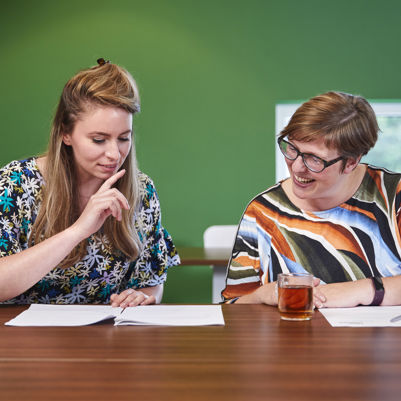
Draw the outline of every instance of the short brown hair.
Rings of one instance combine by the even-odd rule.
[[[370,149],[374,146],[377,140],[379,129],[376,117],[374,112],[367,100],[362,97],[341,92],[331,91],[312,98],[300,106],[293,115],[288,124],[279,134],[279,138],[287,137],[294,140],[306,142],[312,141],[320,138],[324,138],[326,147],[337,149],[345,159],[352,158],[356,159],[361,156],[367,154]]]

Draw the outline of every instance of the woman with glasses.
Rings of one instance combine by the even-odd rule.
[[[75,303],[110,303],[114,306],[126,307],[160,302],[168,267],[179,264],[179,258],[170,236],[161,223],[160,205],[152,179],[138,170],[133,142],[133,118],[140,108],[138,88],[133,78],[125,69],[99,58],[97,66],[80,71],[67,82],[62,92],[52,125],[48,150],[44,155],[10,163],[0,170],[0,301],[19,304],[42,303],[70,304]]]
[[[401,303],[401,280],[401,268],[401,175],[381,168],[360,163],[361,157],[367,154],[376,142],[379,129],[375,115],[369,103],[363,97],[337,92],[329,92],[311,99],[299,107],[279,136],[278,143],[289,170],[290,176],[257,196],[248,205],[242,217],[228,269],[226,287],[222,293],[225,302],[277,304],[276,280],[279,272],[310,273],[316,277],[315,302],[317,307],[393,304]]]

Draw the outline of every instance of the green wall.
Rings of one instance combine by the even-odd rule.
[[[39,153],[45,149],[53,111],[63,85],[77,70],[93,65],[99,56],[125,66],[135,76],[141,92],[142,111],[135,121],[137,152],[141,169],[154,179],[161,200],[164,224],[178,245],[198,246],[202,244],[202,233],[211,224],[236,224],[251,197],[274,183],[274,105],[287,99],[305,99],[328,90],[341,90],[362,95],[368,98],[400,98],[401,56],[398,45],[401,34],[401,3],[397,1],[339,0],[293,0],[220,0],[186,1],[182,0],[116,1],[71,0],[67,2],[17,0],[0,5],[0,111],[1,131],[0,164]],[[209,302],[211,293],[210,286],[211,273],[209,267],[179,267],[170,270],[164,302]]]

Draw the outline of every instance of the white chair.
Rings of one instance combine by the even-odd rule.
[[[227,251],[227,256],[231,253],[236,237],[238,226],[236,225],[215,225],[207,228],[205,231],[203,236],[205,252],[209,251],[212,252],[217,249],[221,249]],[[227,264],[222,265],[213,265],[212,298],[212,303],[218,303],[222,300],[221,293],[225,286]]]

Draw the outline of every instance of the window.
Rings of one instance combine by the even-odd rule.
[[[384,100],[368,100],[376,114],[380,130],[378,140],[375,146],[367,155],[362,158],[362,162],[364,162],[383,167],[396,172],[401,172],[401,153],[400,149],[401,137],[401,100]],[[291,116],[303,102],[289,102],[287,103],[281,103],[276,105],[276,122],[275,131],[277,136],[282,129],[286,126],[289,121]],[[283,156],[280,151],[276,142],[276,182],[289,176],[288,170]]]

